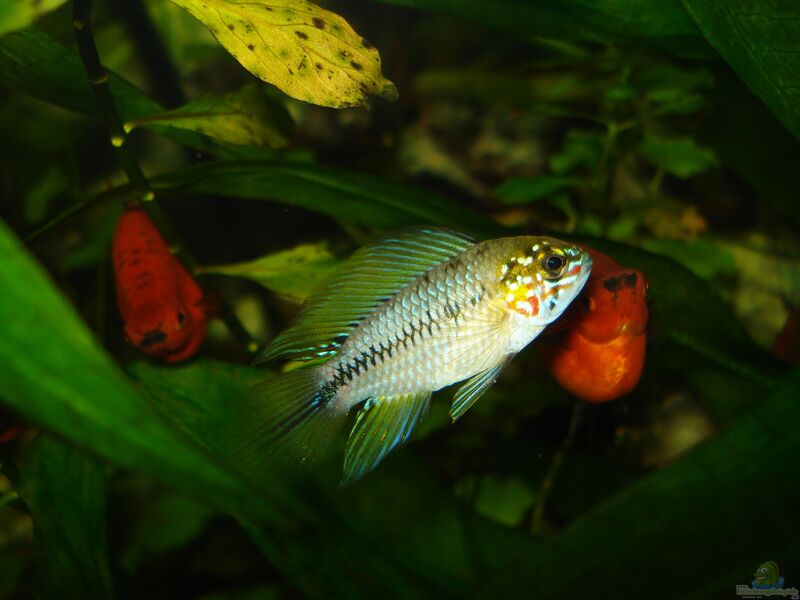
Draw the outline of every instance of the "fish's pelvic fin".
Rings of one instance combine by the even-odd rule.
[[[481,398],[490,387],[496,382],[497,378],[504,367],[509,362],[510,356],[494,367],[483,371],[475,375],[466,381],[456,392],[449,414],[452,420],[454,421],[461,417],[477,400]]]
[[[458,255],[473,245],[475,241],[463,234],[440,228],[425,227],[407,229],[378,241],[357,251],[313,290],[299,314],[295,323],[271,341],[256,359],[256,363],[279,358],[308,361],[330,357],[364,317],[404,287],[440,264]]]
[[[224,446],[220,449],[240,473],[255,483],[267,482],[276,471],[283,472],[291,476],[301,473],[316,462],[326,451],[346,418],[346,413],[336,407],[336,390],[324,382],[319,367],[310,367],[279,375],[256,385],[235,402],[230,419],[223,426]]]
[[[395,448],[407,442],[418,424],[422,421],[427,414],[430,402],[431,392],[423,392],[415,394],[379,397],[368,400],[359,412],[347,444],[341,485],[347,485],[354,482],[371,471]]]

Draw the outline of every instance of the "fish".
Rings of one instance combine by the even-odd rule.
[[[582,288],[592,268],[589,254],[576,246],[550,237],[518,236],[479,242],[461,233],[442,228],[426,227],[399,232],[358,250],[312,292],[293,324],[267,345],[255,362],[283,359],[310,364],[256,385],[247,408],[236,421],[242,434],[235,453],[243,462],[268,453],[280,442],[293,448],[295,465],[311,463],[321,453],[354,407],[358,411],[345,448],[342,485],[354,482],[373,470],[392,450],[406,443],[427,413],[433,392],[463,380],[449,411],[455,422],[491,387],[506,364],[562,313]],[[282,463],[289,454],[279,452]]]
[[[166,242],[146,212],[138,205],[126,209],[120,217],[113,237],[112,258],[118,309],[123,320],[125,339],[145,354],[156,356],[170,364],[186,360],[195,354],[204,340],[207,332],[207,311],[203,291],[179,260],[171,253]]]
[[[634,269],[622,267],[610,257],[592,248],[584,247],[590,254],[594,265],[588,281],[578,299],[548,331],[541,345],[543,357],[548,370],[561,386],[582,400],[593,403],[608,402],[631,392],[639,381],[643,370],[647,341],[646,333],[648,318],[647,293],[648,283],[643,273]]]

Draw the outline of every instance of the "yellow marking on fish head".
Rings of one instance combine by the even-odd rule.
[[[591,265],[589,254],[576,246],[552,238],[540,237],[527,237],[520,239],[525,243],[500,266],[499,275],[502,296],[508,308],[526,317],[539,317],[545,322],[549,322],[558,316],[574,297],[586,281]]]

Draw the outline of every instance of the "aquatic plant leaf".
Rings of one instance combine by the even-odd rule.
[[[713,152],[700,146],[690,137],[672,137],[648,134],[644,139],[639,148],[641,155],[654,165],[662,169],[666,172],[680,178],[685,179],[698,174],[718,164],[717,160]]]
[[[708,2],[704,0],[681,0],[687,12],[709,42],[730,65],[755,94],[760,97],[795,137],[800,138],[800,4],[778,0],[738,0],[734,2]]]
[[[21,471],[20,496],[30,510],[33,520],[36,555],[43,594],[47,597],[113,598],[112,584],[107,552],[106,529],[106,468],[95,459],[47,434],[42,434],[35,441]]]
[[[0,37],[0,83],[24,92],[38,99],[83,115],[99,118],[90,83],[78,54],[55,41],[52,37],[34,27]],[[159,127],[158,132],[180,143],[214,155],[232,158],[272,158],[272,152],[262,147],[247,147],[225,144],[188,129],[175,127]],[[165,113],[165,109],[144,94],[129,82],[110,71],[109,81],[115,105],[123,121],[127,122]]]
[[[312,288],[325,278],[339,262],[327,249],[325,245],[321,244],[303,244],[291,249],[267,255],[253,261],[224,265],[203,266],[198,272],[244,277],[250,279],[275,292],[302,302],[308,295]]]
[[[411,225],[437,224],[474,234],[490,236],[505,230],[496,223],[451,199],[421,189],[393,182],[383,178],[321,165],[271,161],[216,161],[181,170],[153,179],[151,183],[165,196],[199,194],[238,197],[279,202],[316,211],[334,218],[382,229],[390,229]]]
[[[600,39],[619,39],[657,47],[680,55],[697,56],[708,56],[713,53],[695,26],[675,0],[616,0],[612,2],[595,2],[591,0],[533,0],[526,2],[507,0],[473,0],[469,2],[455,2],[451,0],[380,0],[388,3],[417,8],[421,10],[449,13],[482,25],[524,36],[544,36],[562,40],[589,41]]]
[[[115,366],[41,268],[4,224],[0,221],[0,286],[4,291],[0,301],[0,323],[4,324],[0,344],[0,401],[30,421],[117,465],[149,475],[184,493],[205,499],[214,505],[262,519],[271,518],[274,504],[257,495],[226,469],[218,465],[211,454],[179,434],[174,427],[156,415],[147,400]],[[281,509],[292,511],[291,505]]]
[[[550,175],[544,175],[532,178],[514,177],[509,178],[495,190],[495,195],[506,204],[524,204],[539,200],[564,189],[581,184],[578,180],[570,178]]]
[[[64,4],[67,0],[14,0],[0,3],[0,36],[10,32],[22,29],[30,25],[43,15],[59,7]]]
[[[343,18],[306,0],[257,0],[246,2],[239,0],[172,0],[206,25],[221,45],[249,71],[262,80],[274,85],[290,96],[309,103],[338,108],[366,105],[368,95],[378,95],[390,100],[396,99],[397,91],[393,84],[382,76],[380,57],[376,48],[356,33]]]
[[[273,566],[295,587],[311,597],[367,599],[385,595],[387,588],[403,597],[423,598],[434,597],[429,588],[430,583],[409,575],[402,564],[385,545],[375,545],[360,538],[350,524],[322,506],[340,494],[337,487],[341,465],[341,454],[330,457],[330,482],[305,488],[305,495],[296,492],[290,499],[304,511],[306,526],[297,527],[291,513],[282,515],[279,520],[262,527],[253,521],[241,519],[241,524]],[[264,379],[264,371],[242,365],[202,359],[176,368],[145,362],[132,364],[129,370],[153,398],[153,406],[181,433],[203,447],[213,447],[219,443],[220,425],[230,414],[231,402],[252,385]],[[269,483],[272,489],[281,484],[273,478]],[[324,493],[324,504],[317,502]]]
[[[125,124],[125,129],[129,132],[137,127],[145,126],[158,131],[166,127],[171,127],[193,131],[228,143],[244,145],[278,147],[285,145],[291,126],[291,119],[285,109],[274,100],[268,97],[258,85],[246,85],[239,90],[223,97],[205,96],[192,101],[187,104],[169,112],[141,117]]]

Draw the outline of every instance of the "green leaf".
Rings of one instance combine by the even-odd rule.
[[[247,85],[235,92],[221,98],[208,96],[199,98],[179,108],[165,113],[146,116],[126,123],[124,128],[129,132],[137,127],[146,126],[158,131],[166,127],[190,130],[228,143],[244,145],[278,147],[285,145],[291,126],[291,119],[283,106],[268,97],[258,85]]]
[[[139,471],[191,496],[203,498],[213,505],[261,519],[274,517],[276,506],[244,484],[200,445],[179,435],[174,428],[155,414],[154,409],[114,365],[77,317],[74,310],[57,291],[46,275],[0,221],[0,287],[4,290],[0,302],[0,321],[3,325],[0,340],[0,389],[4,390],[0,400],[27,419],[48,429],[122,467]],[[280,508],[280,514],[292,514],[292,505]]]
[[[54,10],[64,4],[67,0],[11,0],[0,4],[0,36],[10,32],[22,29],[32,24],[40,17],[46,13]]]
[[[34,28],[30,28],[0,38],[0,83],[19,89],[37,98],[85,115],[96,114],[95,103],[88,78],[78,55],[55,41],[48,35]],[[116,107],[125,121],[164,111],[159,105],[149,99],[129,83],[116,75],[110,73],[110,82]]]
[[[206,505],[182,496],[171,494],[165,494],[148,503],[146,513],[133,532],[131,541],[120,562],[130,571],[134,572],[144,559],[154,554],[162,554],[185,545],[198,536],[209,519],[214,515],[214,511]]]
[[[223,47],[250,72],[264,81],[271,83],[290,96],[309,103],[338,108],[366,105],[368,95],[378,95],[393,101],[398,95],[393,84],[382,76],[380,57],[376,48],[356,33],[344,19],[305,0],[255,0],[251,2],[232,0],[172,0],[206,25]]]
[[[445,12],[491,27],[525,36],[540,36],[571,40],[621,39],[630,42],[649,44],[675,53],[696,56],[707,56],[710,52],[695,26],[676,0],[618,0],[603,2],[588,0],[531,0],[524,2],[509,0],[476,0],[457,2],[450,0],[381,0],[381,1],[430,11]]]
[[[209,266],[201,268],[199,272],[245,277],[254,281],[275,292],[302,302],[314,286],[322,280],[338,263],[337,259],[328,251],[324,244],[304,244],[288,250],[268,255],[249,262],[226,265]]]
[[[506,204],[524,204],[538,200],[569,187],[580,183],[576,180],[564,177],[544,175],[531,178],[513,177],[509,178],[494,191],[497,197]]]
[[[685,179],[698,174],[718,164],[717,160],[713,152],[697,145],[693,139],[688,137],[670,137],[648,134],[641,144],[639,149],[644,158],[666,172],[680,178]]]
[[[734,2],[709,2],[705,0],[681,0],[686,10],[708,41],[732,67],[753,92],[765,102],[788,130],[800,139],[800,3],[777,0],[738,0]]]
[[[682,597],[707,598],[729,595],[736,584],[748,584],[755,566],[767,559],[790,565],[800,559],[800,542],[797,537],[800,521],[795,507],[800,500],[800,480],[787,475],[800,469],[800,431],[787,425],[800,419],[800,372],[796,371],[766,398],[729,428],[667,468],[647,476],[569,526],[550,542],[523,545],[515,550],[506,545],[502,556],[492,556],[488,549],[483,558],[512,575],[507,581],[496,576],[483,591],[500,598],[521,586],[535,586],[541,597],[605,597],[618,593],[621,584],[619,565],[624,565],[624,586],[637,598],[645,588],[647,598],[672,598],[678,588]],[[570,577],[542,577],[541,573],[570,573]],[[705,576],[698,577],[696,566],[703,565]],[[741,547],[741,539],[749,540],[746,550]],[[484,544],[491,549],[491,539],[483,539]],[[686,540],[703,540],[695,544]]]
[[[296,163],[219,161],[196,166],[154,179],[151,184],[163,195],[185,195],[200,194],[238,197],[280,202],[317,211],[335,218],[383,229],[422,224],[439,224],[471,233],[497,233],[501,227],[460,204],[438,195],[376,177],[323,166]]]
[[[0,38],[0,83],[20,90],[39,99],[86,116],[98,116],[90,84],[78,55],[35,28],[29,28]],[[127,122],[165,113],[165,109],[146,96],[130,83],[113,73],[109,73],[109,80],[116,107],[123,121]],[[178,142],[213,154],[234,158],[241,158],[243,153],[241,148],[216,142],[196,132],[175,127],[163,127],[158,131]],[[247,157],[264,158],[272,156],[263,148],[246,148]]]
[[[296,494],[290,498],[313,526],[292,530],[290,526],[293,522],[291,513],[283,515],[284,526],[281,531],[269,526],[263,528],[247,520],[241,523],[270,561],[291,583],[310,597],[372,598],[384,595],[391,589],[394,596],[427,597],[426,586],[409,576],[387,550],[367,543],[354,533],[350,525],[330,510],[330,503],[340,495],[337,486],[341,466],[340,457],[332,457],[331,485],[306,485],[303,496]],[[144,385],[158,410],[187,438],[212,448],[219,440],[220,423],[225,419],[230,405],[245,388],[264,378],[264,371],[243,366],[206,360],[200,360],[179,368],[170,368],[142,362],[131,365],[130,370]]]
[[[23,471],[19,491],[33,518],[36,553],[44,596],[50,598],[113,598],[113,593],[107,553],[106,532],[106,479],[103,466],[78,450],[44,434],[37,439],[28,456]]]

